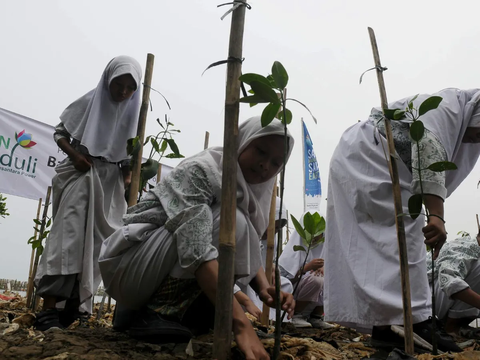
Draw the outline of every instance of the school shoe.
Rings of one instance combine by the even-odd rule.
[[[314,328],[319,329],[325,330],[327,329],[334,328],[335,326],[331,324],[327,323],[320,317],[315,316],[311,316],[308,321]]]
[[[165,343],[184,343],[189,341],[193,336],[190,330],[186,327],[177,322],[167,320],[151,309],[145,307],[139,311],[137,316],[132,322],[128,331],[129,335],[134,338],[147,342],[158,344]]]
[[[297,314],[299,315],[294,315],[292,318],[292,324],[297,328],[311,328],[312,326],[312,324],[305,319],[301,314]]]
[[[436,324],[435,338],[436,338],[438,349],[439,349],[445,352],[461,352],[462,350],[455,342],[452,336],[448,335],[443,329],[442,325],[439,320],[435,320]],[[432,344],[432,319],[431,317],[427,320],[413,325],[413,332],[429,343]]]
[[[34,329],[41,331],[45,331],[51,329],[64,329],[64,326],[60,322],[59,315],[59,311],[56,309],[48,309],[43,311],[42,311],[36,315],[36,320],[34,324]]]

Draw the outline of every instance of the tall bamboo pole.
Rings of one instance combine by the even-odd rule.
[[[221,207],[221,218],[219,238],[219,272],[216,298],[213,358],[220,360],[227,359],[231,353],[232,320],[234,269],[236,216],[237,166],[237,151],[239,106],[241,65],[245,12],[245,6],[236,7],[232,14],[229,44],[229,59],[233,59],[227,63],[227,76],[225,106],[223,158]]]
[[[205,149],[207,149],[209,144],[209,135],[210,135],[208,131],[205,132],[204,148]]]
[[[29,270],[29,273],[27,287],[27,307],[30,307],[31,303],[31,298],[32,296],[34,283],[33,282],[34,278],[32,273],[35,255],[35,249],[32,248],[31,255]],[[36,220],[38,221],[40,217],[41,208],[43,199],[39,197],[39,200],[37,210]],[[38,230],[37,231],[37,226],[35,226],[34,236],[34,240],[37,240]]]
[[[137,203],[138,193],[140,182],[140,175],[143,151],[143,146],[145,135],[146,121],[148,112],[151,84],[153,73],[154,59],[154,55],[149,53],[147,57],[144,81],[143,93],[137,129],[137,136],[139,137],[140,149],[135,160],[132,172],[132,178],[130,188],[128,203],[129,206],[133,206]]]
[[[47,221],[48,209],[50,204],[50,200],[52,188],[50,185],[48,188],[44,205],[44,209],[41,220],[42,222],[40,229],[38,234],[40,238],[42,237]],[[35,278],[38,266],[39,258],[40,260],[40,255],[38,251],[36,251],[35,259],[32,272],[32,276],[33,280]],[[35,309],[35,305],[36,301],[31,300],[31,307],[34,311]]]
[[[385,117],[385,127],[389,156],[389,166],[392,182],[396,224],[400,263],[402,295],[404,320],[405,342],[405,349],[406,353],[413,356],[414,354],[413,328],[409,274],[407,249],[406,242],[404,221],[401,215],[403,211],[398,171],[396,159],[396,154],[391,127],[390,120]],[[382,108],[384,112],[388,108],[388,104],[382,67],[374,31],[369,26],[368,30],[370,38],[376,70],[380,94]]]
[[[275,181],[272,194],[270,211],[269,216],[269,224],[267,230],[267,241],[266,262],[265,271],[266,277],[269,283],[272,284],[272,276],[273,258],[275,243],[275,230],[276,202],[277,182],[275,178]],[[270,307],[264,303],[261,320],[262,325],[266,326],[269,324],[270,314]]]

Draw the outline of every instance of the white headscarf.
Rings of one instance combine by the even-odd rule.
[[[133,58],[126,56],[118,56],[108,63],[96,88],[92,90],[74,102],[65,109],[60,118],[70,135],[88,149],[89,154],[93,156],[100,156],[112,162],[118,162],[128,158],[126,150],[127,140],[136,136],[140,98],[139,90],[141,82],[142,72],[140,64]],[[130,74],[136,82],[137,90],[130,98],[119,103],[112,100],[109,88],[110,84],[113,79],[126,74]]]
[[[457,165],[458,169],[453,171],[447,171],[446,176],[446,185],[448,196],[453,192],[468,175],[475,165],[480,154],[480,144],[461,143],[467,127],[478,127],[476,120],[475,111],[480,98],[480,89],[462,90],[454,88],[448,88],[434,94],[443,98],[438,108],[430,111],[420,117],[426,128],[435,134],[444,147],[447,154],[447,159]],[[409,97],[388,105],[392,109],[405,109],[408,103]],[[426,94],[420,94],[414,102],[415,107],[419,107],[424,100],[432,95]]]
[[[284,249],[279,259],[279,264],[283,269],[289,273],[289,277],[290,279],[294,277],[303,264],[305,260],[306,252],[302,251],[294,251],[294,246],[298,245],[303,246],[307,251],[308,247],[300,236],[297,231],[294,231],[291,236]],[[305,264],[314,259],[321,258],[322,254],[323,247],[323,243],[320,243],[311,247]],[[303,220],[306,213],[304,213],[299,220],[300,224],[304,226]]]
[[[276,178],[272,178],[263,183],[257,184],[248,184],[243,175],[240,167],[237,162],[237,208],[241,209],[251,222],[255,230],[258,235],[257,240],[263,235],[267,228],[269,220],[269,213],[274,182]],[[258,138],[271,135],[285,136],[283,124],[279,121],[275,119],[267,126],[262,128],[261,123],[261,119],[259,116],[250,118],[239,125],[237,158],[252,141]],[[219,199],[221,198],[221,184],[223,157],[223,147],[212,147],[182,162],[187,162],[192,160],[201,163],[210,170],[208,175]],[[294,139],[287,130],[287,136],[289,140],[289,146],[286,160],[287,162],[294,145]],[[279,168],[278,174],[283,168],[283,166]]]

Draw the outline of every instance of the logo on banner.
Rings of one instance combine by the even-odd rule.
[[[36,145],[36,142],[32,141],[32,135],[27,133],[24,130],[17,134],[15,131],[15,143],[11,148],[11,138],[0,135],[0,150],[7,150],[11,149],[9,153],[5,153],[0,156],[0,170],[33,178],[37,177],[35,174],[37,159],[33,156],[26,157],[15,154],[15,150],[19,147],[29,150]]]

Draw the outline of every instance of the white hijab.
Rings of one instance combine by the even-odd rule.
[[[136,136],[140,98],[139,88],[141,83],[142,72],[140,64],[133,58],[126,56],[118,56],[108,63],[96,88],[92,90],[74,102],[65,109],[60,118],[70,135],[88,149],[89,154],[93,156],[100,156],[111,162],[118,162],[129,158],[126,151],[127,140]],[[112,79],[125,74],[130,74],[136,82],[137,90],[130,98],[119,103],[112,100],[109,88]]]
[[[294,246],[298,245],[303,246],[307,251],[308,246],[300,236],[297,231],[294,230],[281,255],[279,259],[279,264],[283,269],[289,273],[289,277],[290,279],[294,277],[303,264],[307,253],[303,251],[294,251]],[[323,242],[311,247],[305,263],[307,263],[311,260],[321,258],[322,254],[323,246]],[[299,220],[300,224],[304,227],[303,220],[306,213],[304,213]]]
[[[266,230],[268,225],[271,199],[275,177],[263,183],[257,184],[248,184],[243,175],[240,167],[237,162],[237,208],[241,209],[253,226],[258,235],[257,242]],[[252,141],[258,138],[271,135],[285,136],[283,124],[279,121],[275,119],[267,126],[262,128],[261,123],[261,118],[258,116],[250,118],[239,125],[238,136],[237,158]],[[205,167],[209,169],[208,175],[216,194],[217,198],[221,199],[222,170],[223,158],[223,147],[212,147],[190,158],[184,160],[179,166],[188,164],[189,161],[199,162]],[[289,146],[286,160],[287,162],[294,145],[294,139],[287,130],[287,136],[289,140]],[[278,172],[282,170],[284,166],[281,166]]]
[[[425,99],[433,95],[442,97],[443,99],[438,108],[430,111],[420,117],[426,128],[435,134],[446,150],[448,161],[454,162],[459,169],[452,171],[447,171],[446,178],[447,197],[451,194],[469,174],[475,165],[480,154],[480,144],[462,143],[462,139],[466,131],[467,127],[479,127],[476,106],[480,99],[480,89],[462,90],[454,88],[448,88],[431,95],[427,94],[420,94],[414,102],[414,104],[417,109]],[[395,108],[404,109],[407,105],[409,97],[390,104],[389,108],[393,109]]]

